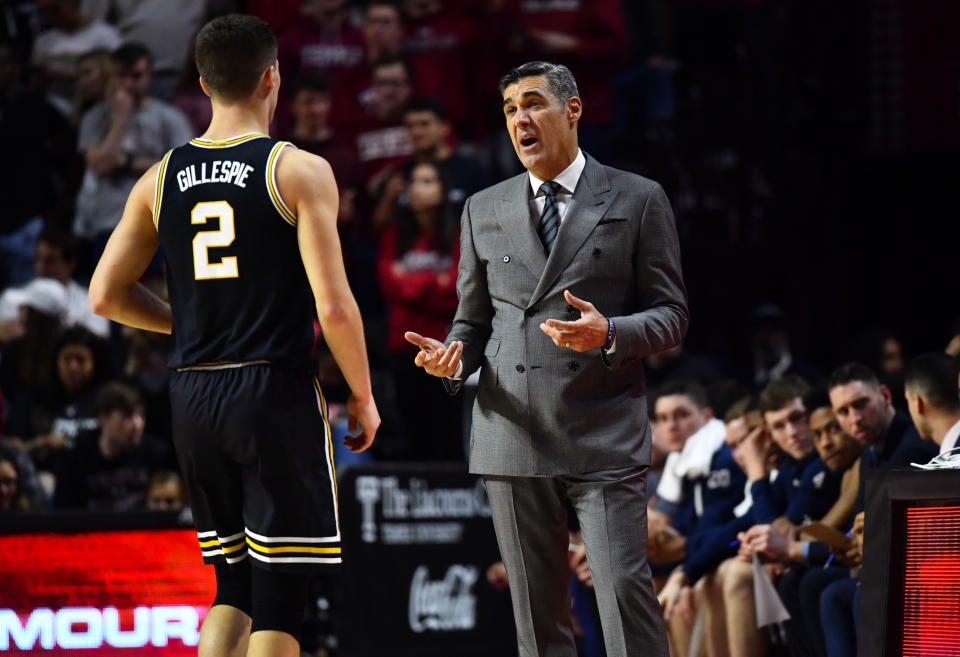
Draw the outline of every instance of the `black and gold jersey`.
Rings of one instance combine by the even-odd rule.
[[[296,216],[280,197],[276,182],[276,163],[283,148],[291,145],[262,134],[249,134],[226,140],[196,139],[165,154],[158,171],[153,216],[166,260],[167,281],[173,317],[172,347],[169,365],[174,368],[261,361],[301,366],[308,362],[313,341],[314,302],[298,248]]]

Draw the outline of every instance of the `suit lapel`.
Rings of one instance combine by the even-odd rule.
[[[586,156],[586,163],[568,208],[561,223],[553,249],[543,269],[537,286],[529,302],[528,307],[538,301],[548,292],[555,281],[570,262],[607,211],[616,193],[610,189],[609,182],[601,165],[590,156]],[[543,254],[542,246],[535,232],[531,229],[531,233],[540,253]]]
[[[547,259],[542,245],[533,225],[530,209],[530,201],[532,193],[527,172],[515,177],[515,182],[502,198],[497,200],[496,206],[497,218],[503,230],[515,246],[515,253],[529,270],[536,281],[541,278]]]

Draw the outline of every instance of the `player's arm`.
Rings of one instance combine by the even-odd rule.
[[[348,406],[350,413],[350,432],[355,431],[358,421],[363,430],[359,435],[347,438],[346,443],[353,451],[361,451],[371,445],[380,420],[373,398],[362,322],[359,309],[348,284],[336,225],[339,199],[336,183],[329,164],[317,156],[294,149],[285,149],[278,163],[277,182],[281,196],[290,208],[294,208],[297,218],[297,232],[301,256],[315,299],[318,316],[326,341],[352,392]]]
[[[132,327],[169,334],[173,330],[170,305],[138,282],[159,247],[159,237],[152,218],[152,208],[155,190],[156,168],[160,164],[155,164],[136,183],[128,198],[122,218],[110,237],[92,278],[89,289],[89,300],[94,313]]]

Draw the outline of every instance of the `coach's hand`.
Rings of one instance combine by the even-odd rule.
[[[579,299],[571,294],[569,290],[565,290],[564,295],[568,303],[581,312],[581,318],[573,322],[550,319],[540,325],[540,329],[551,338],[557,346],[571,349],[578,352],[583,352],[602,347],[606,342],[609,325],[605,317],[597,311],[592,303]]]
[[[355,453],[361,452],[370,447],[381,422],[377,407],[372,396],[368,397],[366,401],[361,401],[352,395],[348,399],[347,405],[348,413],[348,432],[352,434],[360,428],[360,433],[354,435],[347,435],[344,440],[345,446]]]
[[[424,368],[430,375],[447,378],[456,376],[463,348],[463,342],[455,341],[448,347],[438,340],[422,336],[414,332],[406,332],[404,336],[406,340],[420,349],[415,358],[415,365]]]

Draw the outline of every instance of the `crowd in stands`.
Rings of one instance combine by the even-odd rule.
[[[136,181],[163,153],[203,133],[211,114],[193,63],[192,36],[209,17],[244,10],[268,20],[278,34],[282,93],[272,133],[330,161],[341,191],[338,221],[350,281],[363,313],[383,425],[372,453],[359,457],[340,450],[337,458],[464,462],[470,395],[453,398],[415,367],[404,330],[443,338],[455,312],[460,210],[468,195],[520,170],[498,113],[497,77],[521,60],[546,59],[572,66],[586,104],[579,143],[599,160],[667,179],[683,238],[692,182],[680,161],[672,129],[671,60],[658,55],[651,1],[585,0],[25,0],[3,4],[5,38],[0,44],[0,138],[7,162],[0,225],[0,512],[78,508],[101,510],[182,509],[187,503],[173,451],[167,394],[166,337],[111,324],[90,312],[85,285]],[[649,549],[674,654],[688,655],[690,636],[703,636],[702,651],[713,657],[854,655],[865,480],[869,471],[924,461],[955,446],[960,433],[957,371],[960,325],[954,336],[930,336],[929,349],[947,349],[908,361],[895,334],[866,331],[841,362],[813,364],[792,348],[789,319],[780,307],[768,304],[754,308],[749,356],[732,363],[729,353],[696,354],[680,346],[646,361],[654,460],[650,472]],[[792,617],[779,631],[757,629],[752,560],[759,559]],[[317,328],[316,360],[338,435],[343,436],[346,388]],[[162,253],[143,275],[145,284],[164,292]],[[581,548],[570,561],[582,586],[591,583]],[[803,530],[813,520],[843,539],[832,547],[818,534]],[[744,175],[758,199],[766,194],[761,174]],[[653,149],[639,153],[637,131]],[[836,367],[825,379],[817,367]]]

